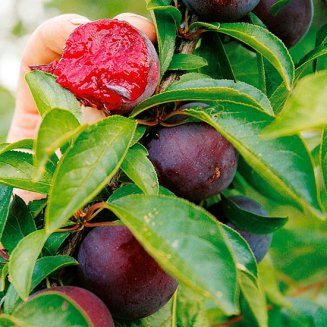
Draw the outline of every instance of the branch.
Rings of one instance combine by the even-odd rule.
[[[200,37],[201,33],[197,33],[195,32],[189,34],[193,36],[189,38],[191,39],[182,39],[176,49],[175,53],[186,54],[191,54],[193,53],[198,42]],[[167,77],[163,78],[158,89],[158,93],[161,93],[167,89],[174,81],[178,80],[180,76],[183,73],[179,72],[174,72],[170,74]],[[192,15],[190,19],[191,24],[197,21],[198,19],[196,15]]]

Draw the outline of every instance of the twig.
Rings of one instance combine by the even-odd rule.
[[[326,284],[327,286],[327,278],[325,278],[317,282],[307,285],[303,287],[298,288],[292,292],[291,291],[288,295],[292,297],[295,297],[300,295],[308,291],[313,289],[317,289],[318,291],[322,289]]]
[[[192,54],[197,44],[200,37],[200,33],[192,33],[193,37],[190,39],[182,39],[175,52],[175,53],[186,54]],[[178,80],[181,74],[180,72],[175,72],[170,74],[167,77],[162,80],[158,90],[160,94],[161,93],[167,89],[174,81]],[[197,21],[198,19],[196,15],[192,15],[190,19],[190,24],[191,24]],[[188,26],[188,22],[186,22],[186,26]]]
[[[58,252],[59,255],[64,255],[73,256],[76,250],[79,246],[82,240],[83,230],[79,230],[79,231],[74,232],[69,236],[61,247]]]

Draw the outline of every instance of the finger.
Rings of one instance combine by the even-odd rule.
[[[113,17],[116,19],[122,20],[127,22],[147,35],[151,41],[151,42],[155,43],[157,39],[155,27],[153,23],[148,19],[142,16],[132,13],[123,13]]]
[[[65,45],[66,41],[73,30],[81,24],[90,21],[82,16],[74,14],[66,14],[50,19],[38,27],[32,35],[23,52],[20,70],[16,100],[16,108],[7,140],[11,142],[26,138],[35,138],[40,120],[37,109],[24,77],[26,73],[30,71],[29,65],[42,64],[47,64],[54,60],[59,59]]]

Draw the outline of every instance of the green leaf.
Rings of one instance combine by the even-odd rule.
[[[44,199],[34,200],[29,202],[28,204],[28,208],[34,219],[35,218],[41,213],[41,212],[45,207],[47,203],[47,199],[46,198]]]
[[[137,127],[131,143],[131,147],[132,146],[139,142],[140,140],[144,135],[146,131],[147,130],[145,126],[138,125]]]
[[[323,205],[326,210],[327,210],[327,128],[325,128],[322,134],[322,140],[319,153],[319,160],[323,178],[323,197],[324,195],[323,201]]]
[[[5,289],[6,280],[8,273],[8,265],[7,263],[5,264],[1,267],[0,268],[1,272],[0,273],[0,292],[3,292]]]
[[[260,87],[258,79],[257,58],[257,54],[247,48],[245,48],[243,44],[233,40],[233,41],[224,45],[225,50],[231,64],[235,77],[237,81],[242,81],[251,85],[258,88]]]
[[[177,326],[207,327],[210,327],[209,323],[202,297],[195,293],[189,288],[182,284],[178,288],[176,297],[177,297],[176,307],[177,321]]]
[[[68,297],[58,292],[53,291],[36,295],[28,301],[17,307],[13,314],[13,316],[23,322],[24,322],[24,326],[43,327],[45,326],[50,327],[67,327],[71,326],[74,327],[78,326],[83,327],[92,327],[91,323],[79,306]]]
[[[248,45],[261,55],[274,66],[281,76],[286,86],[286,88],[290,90],[292,86],[294,78],[294,65],[291,57],[285,45],[274,35],[264,28],[260,26],[247,23],[226,23],[222,24],[216,23],[206,23],[199,22],[192,24],[191,28],[195,26],[201,26],[208,29],[210,31],[214,31],[228,35]]]
[[[56,255],[57,252],[63,243],[67,238],[70,234],[70,232],[58,232],[50,235],[45,244],[44,247],[43,251],[48,255]]]
[[[12,194],[12,188],[10,187],[0,185],[0,241],[2,240],[2,236],[3,232],[8,216],[9,210],[9,206]]]
[[[315,46],[316,48],[322,45],[326,45],[327,43],[327,24],[325,24],[319,29],[316,35],[316,41]],[[313,67],[315,73],[317,70],[317,59],[316,59],[313,64]]]
[[[45,232],[45,230],[39,230],[30,234],[21,240],[16,247],[12,253],[10,257],[9,264],[9,273],[10,279],[20,297],[26,300],[30,292],[32,283],[32,276],[35,264],[38,257],[41,251],[48,236]]]
[[[23,322],[22,322],[15,318],[11,316],[4,314],[3,313],[0,317],[0,326],[3,327],[19,327],[23,326]],[[24,325],[27,327],[30,327],[28,326]]]
[[[33,147],[34,140],[30,139],[24,139],[13,143],[2,143],[0,146],[0,154],[4,153],[8,151],[21,149],[22,150],[26,150],[26,149],[30,150],[34,148]]]
[[[261,111],[248,107],[243,107],[238,104],[227,103],[222,106],[213,108],[208,107],[200,110],[192,109],[187,109],[182,112],[205,122],[212,126],[234,145],[234,146],[252,168],[266,180],[278,187],[279,191],[297,202],[301,207],[312,215],[321,218],[321,212],[317,198],[317,190],[313,168],[308,152],[301,139],[296,136],[265,140],[259,137],[263,130],[272,122],[273,118]]]
[[[131,114],[133,117],[152,107],[160,105],[160,104],[178,101],[203,101],[230,102],[248,105],[259,109],[273,115],[273,111],[271,107],[268,99],[261,91],[250,85],[242,82],[236,82],[229,80],[216,80],[209,78],[203,78],[199,79],[197,74],[192,74],[189,79],[185,77],[179,81],[171,85],[168,90],[160,94],[152,96],[138,105]]]
[[[151,11],[151,15],[155,25],[157,37],[158,46],[160,62],[160,76],[162,77],[166,71],[169,67],[175,51],[176,38],[177,28],[181,22],[181,14],[179,10],[173,6],[169,6],[170,2],[163,3],[163,1],[156,1],[146,0],[147,4],[147,9]]]
[[[255,257],[249,245],[239,233],[238,233],[228,226],[222,223],[223,230],[228,239],[233,251],[238,268],[245,270],[249,273],[255,278],[257,278],[258,273],[257,269],[257,265]]]
[[[39,129],[34,151],[35,152],[34,163],[36,171],[35,174],[35,181],[41,176],[44,171],[46,163],[50,156],[54,154],[54,152],[69,141],[86,126],[81,127],[78,121],[72,113],[66,110],[58,109],[53,109],[44,115],[44,116]]]
[[[10,314],[15,309],[16,305],[22,301],[16,291],[13,285],[14,284],[9,284],[9,286],[5,295],[4,299],[3,312],[6,313]]]
[[[23,238],[36,230],[34,220],[27,206],[23,200],[19,196],[14,196],[10,206],[7,222],[4,229],[3,234],[1,241],[5,248],[11,253],[19,242]]]
[[[79,103],[71,92],[56,83],[56,77],[50,74],[35,70],[29,73],[25,77],[26,81],[30,89],[39,112],[43,116],[52,109],[57,108],[68,110],[73,112],[75,116],[79,119],[81,116],[81,111]]]
[[[287,5],[289,4],[290,0],[278,0],[274,3],[273,3],[270,9],[270,14],[274,16],[276,16],[280,11],[282,9]]]
[[[119,116],[111,116],[94,125],[87,127],[77,138],[61,159],[54,176],[53,182],[50,190],[48,204],[46,211],[45,222],[47,233],[53,232],[67,221],[76,211],[80,209],[98,194],[112,178],[119,168],[126,154],[132,140],[136,127],[135,121]]]
[[[327,49],[326,45],[320,45],[309,52],[300,60],[296,67],[296,72],[295,70],[296,75],[296,79],[299,79],[305,70],[305,69],[310,63],[327,54]]]
[[[275,184],[272,180],[269,180],[263,176],[263,177],[257,172],[240,156],[238,164],[238,173],[236,174],[236,178],[241,178],[245,179],[246,183],[248,184],[261,195],[282,205],[290,205],[299,209],[300,211],[302,208],[302,206],[292,198],[280,190],[279,186]]]
[[[242,308],[242,312],[249,326],[257,325],[260,327],[268,327],[268,318],[265,298],[264,294],[261,289],[256,280],[250,275],[240,269],[239,274],[240,286],[243,305]]]
[[[197,55],[191,54],[175,54],[173,57],[169,67],[168,70],[193,70],[201,68],[208,65],[208,64],[207,60]]]
[[[211,77],[212,78],[220,79],[223,78],[222,67],[217,57],[216,50],[219,46],[217,38],[217,33],[204,33],[201,37],[201,41],[199,46],[194,50],[194,54],[196,54],[202,57],[207,61],[208,65],[203,67],[198,70],[201,73]],[[233,78],[228,78],[231,79]]]
[[[145,194],[158,194],[159,190],[159,184],[156,172],[152,163],[148,158],[148,153],[145,147],[139,144],[135,144],[134,146],[129,149],[125,158],[121,166],[121,168],[124,172],[136,185],[140,187]]]
[[[109,197],[108,201],[111,202],[119,199],[128,195],[135,194],[144,194],[144,193],[137,185],[133,184],[128,184],[122,186],[113,192],[113,194]],[[175,196],[171,191],[167,189],[162,186],[159,186],[159,194],[171,196]]]
[[[212,33],[213,42],[215,42],[213,44],[216,48],[214,52],[217,56],[216,60],[218,59],[220,66],[222,77],[225,79],[229,79],[235,81],[237,81],[236,80],[230,61],[228,56],[225,50],[225,47],[221,39],[220,35],[216,33]]]
[[[141,322],[140,326],[145,327],[155,326],[156,327],[177,327],[176,322],[176,312],[175,308],[176,304],[176,291],[175,293],[170,301],[162,308],[158,311],[151,315],[141,320]],[[133,326],[133,327],[137,327],[138,325],[137,326]],[[115,326],[118,327],[120,326]]]
[[[300,60],[295,71],[295,85],[301,77],[304,72],[306,68],[310,63],[327,54],[327,46],[319,46],[308,53]],[[285,102],[290,94],[290,93],[285,87],[282,82],[274,91],[270,98],[272,105],[276,114],[280,112],[283,108]]]
[[[77,265],[78,263],[74,258],[67,256],[46,256],[48,257],[43,257],[37,260],[34,269],[32,277],[31,292],[47,277],[56,271],[65,267],[73,265]],[[21,300],[15,289],[10,284],[11,289],[7,291],[5,304],[6,308],[6,312],[12,312],[17,305],[21,302]]]
[[[237,312],[235,301],[237,278],[235,264],[223,232],[219,223],[203,209],[179,198],[159,195],[130,195],[108,203],[108,208],[116,214],[127,226],[149,254],[153,256],[164,269],[190,288],[207,298],[213,299],[221,309],[230,314]]]
[[[290,97],[286,101],[285,106],[281,113],[271,125],[265,129],[264,134],[267,137],[274,137],[299,133],[301,131],[314,128],[319,128],[327,126],[326,104],[327,102],[327,71],[322,71],[315,74],[304,77],[297,85]]]
[[[52,172],[50,170],[48,165],[45,172],[41,178],[37,181],[33,181],[32,179],[34,171],[33,163],[33,159],[31,154],[22,152],[14,151],[10,151],[4,153],[0,155],[0,183],[9,186],[23,189],[34,192],[43,193],[47,194],[49,190],[52,176]]]
[[[37,260],[35,266],[32,277],[32,285],[31,290],[32,290],[40,284],[42,280],[43,280],[51,274],[56,271],[65,267],[73,265],[78,265],[78,262],[73,258],[69,256],[62,255],[58,255],[56,256],[49,256],[43,257]]]
[[[289,218],[267,217],[255,214],[249,211],[243,209],[239,207],[236,203],[222,195],[222,200],[220,203],[220,207],[225,216],[237,227],[248,232],[256,234],[265,234],[272,233],[286,224]]]

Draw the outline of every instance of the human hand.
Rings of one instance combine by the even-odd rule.
[[[74,29],[80,25],[89,21],[86,17],[74,14],[66,14],[49,19],[38,27],[34,32],[26,45],[22,55],[16,100],[16,106],[10,130],[7,138],[8,142],[15,142],[22,139],[31,138],[35,138],[41,119],[30,91],[24,77],[30,71],[29,66],[47,64],[60,58],[67,39]],[[156,42],[156,34],[154,26],[151,21],[139,15],[128,13],[117,15],[115,18],[126,21],[146,34],[152,42]],[[83,108],[83,116],[82,120],[89,123],[96,122],[104,117],[103,112],[88,108]],[[41,196],[30,192],[19,192],[19,195],[27,202],[33,199],[39,198]]]

